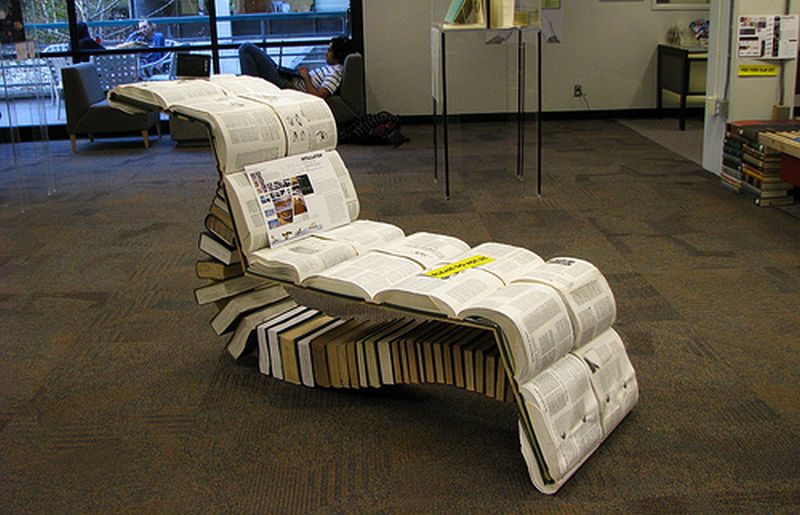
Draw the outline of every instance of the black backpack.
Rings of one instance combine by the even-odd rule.
[[[355,119],[342,125],[338,131],[338,139],[340,143],[351,143],[373,145],[391,145],[398,146],[410,140],[402,134],[399,116],[383,111],[375,114],[369,114]]]

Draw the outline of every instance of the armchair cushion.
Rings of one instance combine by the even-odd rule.
[[[340,87],[336,94],[327,98],[327,102],[338,124],[343,124],[366,114],[366,103],[364,81],[364,71],[363,58],[360,53],[353,53],[347,56],[343,64],[344,68]]]
[[[85,133],[94,134],[114,132],[144,131],[157,124],[159,120],[159,113],[129,114],[109,106],[99,80],[96,68],[93,63],[82,63],[62,68],[62,78],[67,119],[67,129],[70,134]]]

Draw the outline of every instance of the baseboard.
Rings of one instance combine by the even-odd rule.
[[[661,110],[655,109],[600,110],[566,111],[553,111],[540,113],[542,121],[563,120],[615,119],[668,118],[677,118],[679,114],[679,108],[666,108]],[[510,121],[516,120],[517,113],[490,113],[468,114],[448,115],[448,120],[459,122],[487,122]],[[432,115],[401,115],[401,119],[404,124],[432,124]],[[687,118],[702,117],[704,112],[702,107],[696,108],[687,108],[686,113]],[[536,113],[527,112],[524,117],[528,121],[536,120]]]

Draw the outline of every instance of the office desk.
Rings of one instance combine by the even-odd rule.
[[[679,130],[685,130],[686,106],[687,95],[705,95],[705,80],[697,81],[701,69],[704,79],[707,60],[707,49],[703,47],[685,47],[663,44],[659,44],[657,62],[657,108],[660,114],[663,108],[662,96],[665,89],[679,95],[680,100],[679,115]]]

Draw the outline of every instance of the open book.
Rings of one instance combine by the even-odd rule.
[[[241,249],[249,272],[370,300],[372,292],[378,289],[370,280],[382,280],[381,285],[389,287],[393,279],[400,279],[423,270],[440,261],[457,255],[468,249],[467,244],[454,237],[422,232],[407,236],[399,227],[389,224],[357,219],[359,212],[358,200],[347,169],[335,150],[298,155],[248,166],[244,172],[226,175],[224,180]],[[359,270],[365,272],[360,278],[352,278]]]
[[[112,89],[108,96],[110,105],[128,112],[139,112],[156,109],[206,124],[211,131],[213,144],[221,174],[240,172],[248,165],[287,156],[323,149],[334,149],[338,143],[335,120],[326,102],[319,97],[293,90],[282,90],[266,80],[248,76],[217,75],[206,79],[144,82],[120,85]]]

